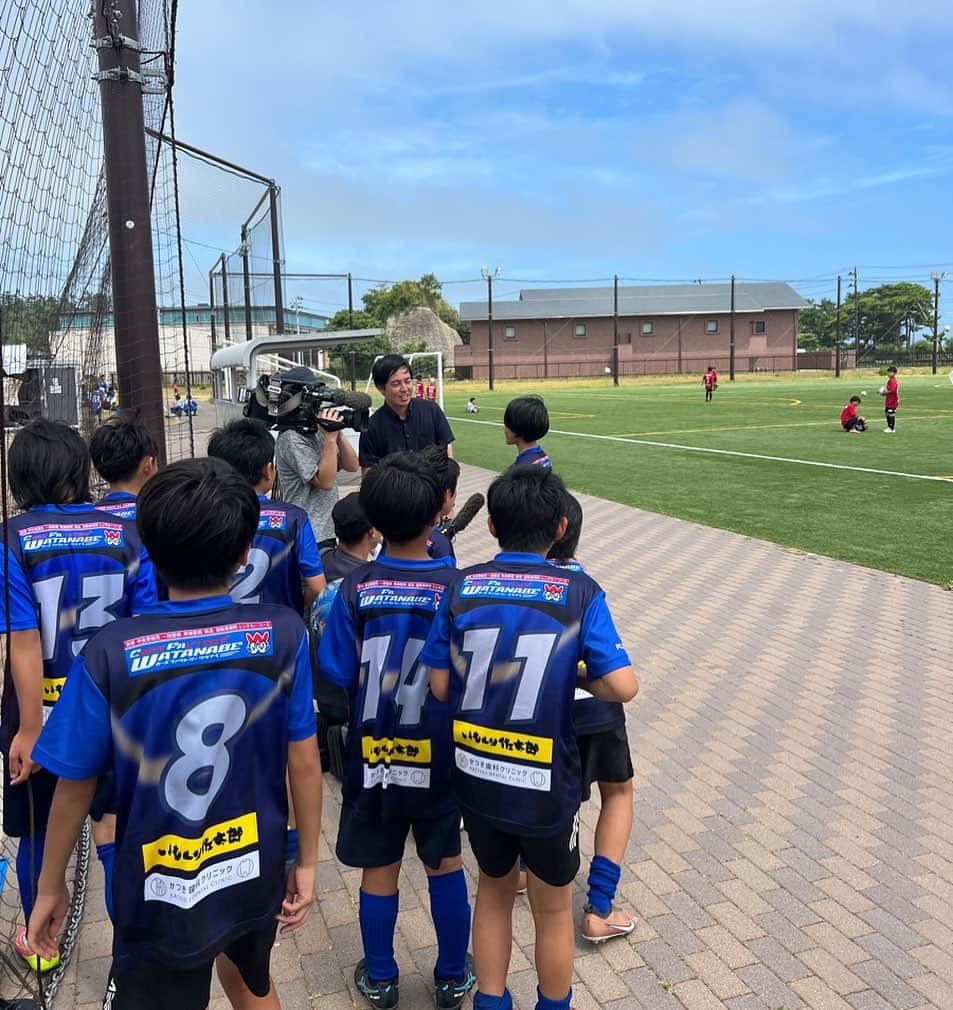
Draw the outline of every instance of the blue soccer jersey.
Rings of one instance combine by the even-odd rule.
[[[445,534],[440,531],[438,523],[433,529],[428,537],[427,544],[427,552],[430,557],[435,559],[448,558],[456,565],[456,559],[452,541]]]
[[[583,689],[576,689],[573,715],[577,736],[589,736],[604,732],[625,725],[625,714],[623,705],[618,702],[610,702],[599,699]],[[584,572],[583,566],[575,559],[557,560],[550,559],[550,563],[559,569]]]
[[[593,681],[630,662],[612,621],[601,588],[586,573],[556,570],[539,555],[501,552],[492,562],[466,569],[444,599],[419,660],[428,666],[451,671],[449,693],[453,740],[454,787],[462,805],[503,830],[530,836],[555,835],[566,827],[579,806],[581,793],[579,758],[573,721],[573,701],[579,663],[586,662],[586,675]]]
[[[441,599],[458,575],[447,559],[408,562],[383,555],[345,578],[330,610],[319,648],[320,675],[348,690],[350,711],[343,793],[345,801],[373,817],[437,817],[456,807],[451,794],[449,720],[447,704],[438,702],[429,691],[429,672],[417,661]]]
[[[546,469],[552,469],[552,464],[550,459],[540,445],[522,451],[517,456],[513,465],[539,465]]]
[[[101,510],[119,518],[135,522],[137,511],[137,497],[130,492],[120,491],[108,492],[102,499],[97,507]]]
[[[250,610],[224,596],[158,604],[138,618],[113,622],[94,637],[73,667],[60,700],[33,752],[34,759],[61,778],[84,779],[114,770],[118,811],[115,860],[113,970],[119,974],[147,960],[185,968],[210,960],[239,935],[268,926],[282,903],[287,803],[285,782],[288,742],[308,739],[315,731],[307,637],[301,619],[286,607],[263,606]]]
[[[304,607],[302,579],[323,574],[318,548],[307,513],[293,505],[259,496],[261,508],[258,530],[254,538],[247,564],[238,572],[229,594],[235,602],[245,604],[268,603],[286,605],[302,615]]]
[[[39,628],[42,645],[44,722],[60,695],[72,663],[91,636],[103,626],[156,603],[154,571],[132,523],[104,513],[91,504],[38,507],[9,520],[6,531],[6,573],[9,592],[9,615],[0,606],[0,631]],[[3,714],[5,732],[11,736],[19,727],[19,714],[12,678],[4,679]]]

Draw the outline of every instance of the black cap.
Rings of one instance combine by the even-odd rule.
[[[353,492],[337,500],[332,510],[332,518],[335,530],[335,534],[343,543],[356,543],[371,529],[371,525],[360,502],[359,492]]]
[[[314,372],[308,368],[303,366],[295,366],[280,376],[280,381],[290,383],[303,385],[316,384],[318,380]]]

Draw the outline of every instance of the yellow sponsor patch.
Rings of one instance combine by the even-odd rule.
[[[248,813],[237,818],[211,826],[198,838],[189,838],[173,835],[167,835],[142,846],[144,871],[148,872],[156,866],[179,869],[196,870],[209,860],[257,843],[259,838],[256,813]]]
[[[42,698],[44,704],[55,704],[59,698],[67,678],[53,678],[43,677]]]
[[[378,739],[366,735],[362,740],[362,756],[369,764],[398,762],[420,764],[429,764],[431,760],[431,740],[416,740],[397,738]]]
[[[454,721],[453,732],[455,742],[471,749],[497,755],[523,759],[544,764],[552,764],[552,739],[538,737],[523,733],[496,730],[492,730],[462,721]]]

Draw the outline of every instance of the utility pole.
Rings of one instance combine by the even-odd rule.
[[[731,275],[730,282],[730,312],[729,335],[729,380],[734,382],[735,376],[735,275]]]
[[[501,267],[497,265],[491,273],[485,265],[481,270],[481,275],[486,279],[488,288],[488,387],[491,393],[494,389],[494,362],[493,329],[492,285],[494,277],[499,277],[501,273]]]
[[[349,328],[353,328],[353,296],[352,275],[349,271],[347,275],[348,307],[348,322]],[[352,384],[352,390],[354,387]]]
[[[837,281],[836,316],[835,347],[835,378],[840,378],[841,374],[841,305],[842,293],[841,289],[842,279],[838,274]]]
[[[932,374],[937,374],[938,358],[939,332],[939,296],[940,282],[948,276],[946,271],[940,273],[934,272],[931,275],[934,282],[934,308],[933,331],[932,361],[931,366]]]
[[[855,266],[853,270],[854,280],[854,348],[855,354],[859,354],[860,348],[860,293],[857,287],[857,269]],[[856,360],[854,364],[856,367]]]
[[[252,340],[253,336],[251,302],[250,271],[249,257],[250,247],[247,223],[242,224],[240,252],[242,261],[243,279],[243,287],[245,307],[245,321],[246,341]]]
[[[613,383],[614,387],[619,385],[619,331],[618,300],[618,275],[614,275],[613,302],[613,358],[612,363]]]
[[[93,46],[97,50],[102,117],[117,374],[121,402],[140,409],[140,416],[159,447],[160,463],[165,462],[164,406],[150,215],[150,198],[142,94],[149,78],[141,70],[136,0],[106,0],[93,4]]]
[[[226,343],[231,343],[231,331],[230,308],[228,286],[227,257],[223,252],[220,259],[221,265],[222,287],[222,293],[225,339]]]

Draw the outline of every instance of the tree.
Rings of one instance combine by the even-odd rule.
[[[836,341],[836,304],[831,300],[826,298],[800,311],[798,322],[798,346],[810,351],[832,348]]]
[[[16,293],[3,293],[0,297],[0,325],[4,344],[26,344],[29,351],[48,354],[50,350],[50,331],[58,328],[59,299],[47,296],[35,295],[24,297]]]

